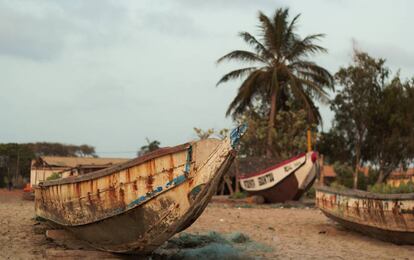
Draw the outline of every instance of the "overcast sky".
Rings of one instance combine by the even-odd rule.
[[[176,145],[195,138],[193,127],[216,128],[232,127],[231,119],[225,117],[225,110],[237,91],[237,82],[215,87],[221,75],[233,68],[238,68],[241,64],[216,65],[215,61],[221,56],[234,49],[247,48],[237,34],[240,30],[257,34],[257,15],[258,9],[271,16],[278,7],[290,7],[292,16],[301,12],[299,32],[302,36],[315,33],[326,33],[325,39],[320,43],[329,50],[329,54],[317,56],[313,59],[333,73],[341,66],[349,64],[351,60],[353,38],[359,48],[374,56],[386,58],[389,66],[395,71],[400,67],[403,76],[413,75],[414,64],[413,1],[309,0],[298,1],[242,0],[167,0],[114,1],[105,0],[35,1],[0,0],[0,142],[29,142],[44,141],[94,145],[100,156],[132,157],[140,146],[145,145],[145,138],[159,140],[163,146]],[[328,108],[321,107],[326,130],[329,126],[332,115]]]

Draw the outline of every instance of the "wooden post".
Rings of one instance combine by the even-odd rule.
[[[324,156],[322,153],[320,156],[320,184],[324,185],[325,184],[324,181]]]
[[[236,181],[235,186],[235,192],[238,193],[240,192],[239,181],[239,162],[237,156],[235,159],[235,183]]]
[[[227,185],[227,186],[229,190],[230,195],[233,195],[234,191],[232,187],[232,183],[228,175],[226,175],[225,177],[224,175],[224,180]]]
[[[312,150],[312,142],[311,137],[312,139],[311,135],[311,131],[309,127],[307,130],[307,146],[308,152],[311,152]]]

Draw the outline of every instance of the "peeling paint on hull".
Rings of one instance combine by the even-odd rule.
[[[381,240],[392,242],[398,244],[414,244],[414,193],[404,194],[377,194],[363,191],[349,190],[340,191],[327,187],[318,187],[316,190],[316,204],[327,217],[339,223],[348,229],[362,233]]]
[[[230,139],[222,140],[209,139],[171,148],[146,157],[135,159],[122,165],[70,180],[65,179],[41,184],[35,192],[35,207],[37,215],[63,227],[73,232],[75,236],[90,243],[94,247],[106,251],[124,253],[150,253],[176,233],[190,226],[202,212],[215,192],[221,177],[226,173],[234,158],[233,150]],[[191,165],[187,164],[189,151],[191,151]]]

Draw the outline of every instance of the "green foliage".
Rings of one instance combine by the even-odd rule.
[[[17,177],[20,176],[28,178],[30,174],[31,161],[35,156],[29,145],[26,144],[8,143],[6,144],[0,144],[0,187],[4,187],[7,183],[2,182],[1,180],[10,179],[14,182]]]
[[[156,140],[152,141],[150,141],[147,137],[146,139],[147,145],[141,146],[140,150],[137,152],[137,156],[141,156],[154,151],[160,149],[160,142]]]
[[[61,178],[61,174],[55,172],[53,173],[48,177],[47,178],[46,180],[48,181],[53,180],[59,179]]]
[[[277,128],[272,129],[272,140],[273,138],[271,149],[274,158],[279,161],[290,158],[298,154],[298,153],[306,151],[307,139],[306,134],[306,130],[309,125],[307,121],[307,112],[303,109],[297,108],[294,104],[286,103],[285,109],[279,111],[276,118],[276,122]],[[245,123],[249,126],[246,133],[241,140],[240,154],[245,157],[251,158],[256,157],[263,157],[266,153],[268,147],[266,143],[268,127],[267,120],[261,108],[256,108],[257,112],[247,112],[238,118],[238,124]],[[316,125],[309,126],[316,132]]]
[[[310,35],[304,38],[300,38],[296,32],[296,28],[299,14],[289,22],[289,9],[283,9],[281,8],[276,10],[273,17],[269,18],[261,12],[259,14],[259,27],[261,31],[262,38],[259,40],[249,33],[244,31],[240,33],[241,38],[249,45],[253,47],[254,52],[237,50],[229,53],[218,60],[218,62],[234,60],[257,65],[257,67],[251,67],[233,71],[223,76],[217,84],[221,84],[230,80],[241,78],[245,78],[236,97],[230,105],[227,114],[239,115],[246,111],[255,96],[260,96],[265,99],[270,98],[272,91],[277,90],[279,98],[288,92],[294,95],[297,99],[302,101],[307,110],[310,110],[312,115],[315,119],[320,118],[319,112],[315,110],[315,106],[310,97],[316,97],[322,100],[327,100],[327,96],[323,86],[332,86],[332,78],[328,71],[312,62],[305,59],[308,56],[322,52],[326,52],[326,49],[314,43],[324,36],[321,34]]]
[[[367,158],[363,158],[362,150],[366,142],[368,132],[368,128],[367,124],[370,120],[370,114],[368,113],[376,104],[376,100],[379,96],[384,85],[384,80],[388,77],[389,71],[385,66],[385,60],[372,58],[366,53],[355,50],[352,64],[347,67],[342,67],[335,75],[336,83],[342,87],[331,103],[331,108],[335,113],[332,129],[330,131],[331,136],[344,138],[338,140],[342,146],[338,147],[341,154],[348,154],[348,158],[340,158],[343,156],[335,156],[342,159],[343,162],[352,162],[354,168],[361,163],[361,161]],[[331,150],[330,152],[336,152]]]
[[[249,193],[245,192],[241,191],[243,192],[235,192],[229,197],[232,199],[242,199],[247,197],[249,195],[247,194]]]
[[[353,188],[354,169],[349,164],[345,163],[335,162],[333,167],[335,172],[337,176],[336,181],[331,184],[331,186],[339,189],[346,188]],[[368,187],[376,182],[378,175],[378,171],[369,168],[367,177],[363,172],[359,171],[358,174],[358,182],[357,189],[362,190],[367,190]]]
[[[386,85],[377,101],[376,107],[369,111],[370,119],[367,123],[369,131],[366,147],[366,154],[373,163],[379,166],[380,171],[379,182],[384,181],[391,171],[402,166],[405,168],[413,162],[414,156],[414,112],[413,108],[414,100],[414,80],[402,82],[397,75],[390,83]]]
[[[257,107],[261,110],[259,118],[267,120],[266,144],[267,148],[266,155],[271,156],[272,141],[277,134],[278,124],[275,131],[274,119],[278,121],[277,114],[287,101],[293,101],[300,105],[306,112],[308,123],[321,123],[321,117],[314,100],[328,102],[328,95],[325,88],[333,89],[333,78],[329,72],[306,58],[315,54],[326,52],[326,48],[314,43],[324,36],[320,34],[309,35],[303,38],[299,37],[297,30],[298,15],[290,20],[289,9],[278,8],[272,17],[268,17],[259,11],[259,20],[260,38],[255,38],[252,34],[245,32],[240,33],[241,38],[251,47],[253,51],[235,50],[218,59],[218,63],[225,61],[239,61],[246,64],[245,68],[237,69],[226,74],[218,81],[217,85],[233,80],[241,79],[242,82],[235,97],[229,106],[226,115],[231,115],[235,118],[242,116],[247,112],[259,113],[254,109]],[[257,122],[262,127],[263,123]],[[284,148],[278,152],[284,151]]]
[[[410,181],[411,182],[404,183],[400,183],[400,185],[396,187],[385,183],[376,183],[375,185],[369,186],[369,190],[370,192],[386,194],[395,194],[410,193],[414,193],[414,183]]]
[[[195,128],[193,128],[196,133],[196,134],[200,140],[208,139],[211,135],[213,135],[215,131],[214,130],[213,128],[208,129],[206,130],[202,130],[204,129],[193,127]]]
[[[213,128],[212,128],[205,130],[195,127],[193,128],[198,138],[201,140],[207,139],[214,136],[219,138],[220,139],[224,139],[228,136],[229,132],[229,129],[225,128],[222,129],[217,131]]]
[[[316,196],[316,191],[314,187],[312,186],[310,189],[305,192],[305,197],[310,199],[314,199]]]
[[[79,145],[81,146],[56,143],[37,142],[39,143],[22,143],[24,144],[10,143],[0,144],[0,188],[6,184],[1,181],[6,177],[9,177],[14,180],[21,176],[25,178],[30,178],[30,173],[31,161],[37,156],[67,156],[71,157],[86,156],[96,156],[94,147],[87,145]]]
[[[350,188],[348,187],[347,187],[341,184],[337,181],[335,181],[331,183],[330,186],[331,187],[337,190],[345,190]]]
[[[350,164],[354,167],[368,163],[379,169],[378,181],[382,182],[392,170],[402,165],[405,167],[412,163],[414,158],[414,111],[412,107],[414,100],[414,79],[406,81],[401,80],[398,73],[389,81],[391,71],[385,66],[385,60],[372,58],[366,53],[355,50],[353,63],[347,67],[341,68],[335,75],[336,83],[342,87],[331,104],[331,108],[335,113],[333,126],[329,132],[321,135],[320,140],[321,153],[325,154],[328,162],[338,161]],[[363,188],[373,181],[361,178],[361,182],[358,187]]]
[[[352,188],[353,186],[353,169],[350,165],[346,164],[342,164],[338,162],[336,162],[333,166],[334,170],[336,174],[336,181],[338,184],[348,188]]]
[[[335,162],[339,162],[344,163],[353,164],[350,148],[347,145],[347,140],[345,136],[341,134],[337,131],[333,129],[330,131],[325,133],[323,132],[319,134],[317,142],[318,149],[319,153],[324,155],[324,161],[329,164],[333,164]]]
[[[88,156],[93,157],[97,157],[94,147],[86,144],[78,145],[66,144],[58,143],[38,142],[36,143],[30,143],[26,144],[30,150],[34,152],[36,156],[52,156],[75,157],[86,157]]]

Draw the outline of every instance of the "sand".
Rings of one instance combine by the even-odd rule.
[[[346,230],[330,221],[315,208],[275,208],[271,206],[243,207],[215,203],[211,203],[195,223],[184,232],[196,234],[201,234],[215,231],[224,234],[239,232],[245,234],[259,244],[266,246],[269,250],[253,249],[246,253],[255,258],[270,259],[403,259],[412,259],[414,255],[414,246],[400,246],[380,241]],[[44,258],[46,250],[57,249],[64,249],[45,238],[34,219],[33,202],[21,200],[21,192],[17,191],[10,192],[6,190],[0,190],[0,259],[39,259]]]

